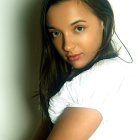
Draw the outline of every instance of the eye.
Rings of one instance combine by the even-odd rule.
[[[60,32],[56,31],[54,31],[50,33],[53,38],[55,38],[60,35]]]
[[[82,32],[84,29],[85,28],[81,26],[77,26],[75,29],[76,32]]]

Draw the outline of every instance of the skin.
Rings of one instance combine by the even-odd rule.
[[[48,29],[52,38],[52,42],[57,50],[64,60],[71,64],[75,68],[81,68],[88,64],[94,57],[99,49],[102,41],[102,34],[104,26],[102,21],[97,18],[84,3],[74,0],[69,0],[71,1],[66,1],[54,6],[50,7],[50,8],[46,16]],[[49,136],[46,140],[87,140],[93,134],[100,124],[102,120],[102,116],[99,111],[94,109],[84,108],[79,108],[75,107],[73,108],[66,108],[65,110],[59,118]]]
[[[92,13],[87,5],[82,2],[75,0],[70,0],[72,1],[67,1],[51,7],[50,8],[48,12],[46,17],[47,19],[47,24],[49,32],[52,37],[52,41],[59,54],[61,55],[63,59],[69,63],[75,68],[81,68],[88,64],[94,57],[99,49],[101,45],[102,41],[103,27],[104,29],[103,21],[100,20],[97,16]],[[69,56],[77,54],[76,55],[78,54],[76,61],[75,58],[77,57],[69,57]]]
[[[97,110],[84,108],[67,108],[61,116],[55,125],[51,133],[47,139],[48,140],[88,140],[89,138],[95,131],[98,127],[101,121],[102,121],[102,117],[100,113]]]

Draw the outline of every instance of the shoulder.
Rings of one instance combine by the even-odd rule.
[[[89,72],[93,73],[97,72],[96,73],[106,72],[101,74],[109,73],[112,74],[109,72],[114,72],[123,73],[125,69],[126,63],[119,58],[117,57],[115,58],[109,59],[105,59],[98,62],[94,65],[93,64],[93,68],[92,66],[90,70],[89,68]]]
[[[53,96],[50,101],[49,113],[51,118],[53,122],[55,122],[59,116],[64,110],[65,108],[70,107],[81,107],[95,109],[99,111],[101,111],[104,103],[111,96],[112,96],[117,93],[119,89],[124,78],[124,62],[118,58],[114,58],[116,59],[110,59],[102,60],[92,66],[89,70],[85,71],[72,79],[71,81],[67,81],[56,95]]]
[[[68,82],[65,83],[63,88],[61,89],[64,90],[66,89],[67,93],[69,93],[71,97],[77,101],[78,100],[82,100],[88,98],[92,96],[92,97],[98,95],[96,96],[100,96],[104,97],[107,94],[112,92],[115,94],[119,88],[125,78],[126,65],[125,62],[124,62],[117,57],[118,58],[108,59],[102,60],[93,65],[90,69],[82,73],[74,78],[73,79],[72,81]]]
[[[100,113],[96,110],[85,108],[66,108],[59,118],[54,126],[52,131],[50,135],[47,140],[70,140],[74,139],[79,140],[87,140],[96,130],[100,124],[102,120],[102,117]]]
[[[67,84],[70,85],[74,85],[81,84],[79,85],[83,84],[82,85],[89,83],[89,84],[94,82],[98,83],[98,80],[101,84],[103,80],[104,81],[108,81],[109,83],[109,80],[114,80],[112,81],[116,80],[120,78],[122,79],[125,75],[126,67],[127,69],[127,64],[119,58],[117,57],[115,58],[109,59],[105,59],[98,62],[93,65],[89,70],[85,71],[79,75],[74,78],[73,79],[72,81],[68,82],[66,82],[66,86]]]

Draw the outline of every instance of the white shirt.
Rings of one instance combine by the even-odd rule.
[[[123,84],[126,78],[126,72],[128,68],[127,63],[124,62],[117,57],[117,58],[108,59],[102,60],[93,65],[89,70],[83,72],[74,78],[70,81],[66,81],[62,88],[61,88],[59,92],[50,99],[50,105],[48,110],[52,123],[55,123],[59,117],[67,107],[79,107],[95,109],[99,111],[103,115],[103,120],[97,130],[92,135],[88,140],[140,140],[140,136],[138,136],[140,131],[140,121],[138,121],[140,118],[140,114],[136,108],[138,108],[137,102],[140,102],[140,101],[134,98],[133,93],[126,92],[127,85]]]

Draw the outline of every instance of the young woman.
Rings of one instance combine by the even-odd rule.
[[[120,114],[122,116],[121,108],[118,104],[119,92],[123,83],[125,75],[124,67],[125,63],[118,56],[118,52],[113,43],[112,37],[115,31],[113,10],[107,0],[44,0],[43,4],[41,20],[42,30],[42,49],[40,81],[40,94],[41,104],[46,117],[47,124],[43,123],[48,127],[40,131],[44,131],[43,136],[35,139],[58,140],[111,140],[123,138],[122,131],[118,129],[118,125],[124,129],[123,125],[120,121],[123,117],[119,119]]]

